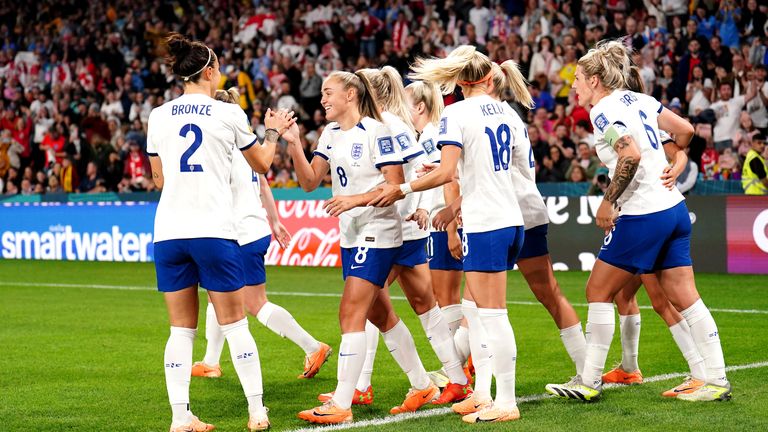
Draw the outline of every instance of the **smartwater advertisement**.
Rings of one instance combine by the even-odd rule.
[[[0,203],[0,258],[5,259],[32,259],[145,262],[153,260],[152,230],[157,202],[107,202],[103,203]],[[695,271],[706,272],[755,273],[768,274],[768,197],[691,196],[686,200],[693,227],[691,248]],[[285,250],[273,241],[266,256],[267,265],[340,266],[340,256],[338,220],[325,214],[322,200],[280,200],[277,205],[281,220],[294,237]],[[555,270],[590,270],[594,264],[604,235],[595,225],[594,216],[603,197],[545,197],[550,223],[548,241]]]

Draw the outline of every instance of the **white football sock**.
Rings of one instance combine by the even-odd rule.
[[[463,317],[462,308],[461,304],[453,304],[441,308],[444,319],[447,323],[451,336],[454,336],[460,326]]]
[[[672,334],[673,338],[688,364],[692,377],[705,382],[706,376],[706,371],[704,365],[704,360],[699,353],[690,331],[687,321],[684,319],[674,325],[668,328]]]
[[[470,354],[469,332],[467,327],[460,326],[454,335],[454,343],[461,362],[463,364],[466,362]]]
[[[576,370],[576,374],[580,376],[583,371],[585,355],[586,355],[586,340],[582,330],[581,322],[580,322],[572,326],[561,330],[560,331],[560,336],[566,350],[574,363]]]
[[[213,303],[207,303],[206,316],[206,338],[207,342],[206,347],[206,352],[203,361],[207,365],[211,366],[220,364],[220,359],[226,339],[218,323]]]
[[[320,343],[305,330],[301,327],[290,313],[282,307],[267,301],[262,307],[256,316],[259,322],[282,337],[286,337],[297,345],[308,355],[320,349]]]
[[[467,318],[468,324],[469,341],[475,373],[474,395],[479,400],[486,400],[491,399],[492,366],[491,362],[490,351],[488,348],[488,337],[480,319],[477,306],[474,302],[465,299],[462,302],[463,315]]]
[[[706,383],[723,386],[728,383],[725,372],[725,364],[718,331],[716,324],[710,312],[701,299],[699,299],[692,305],[681,313],[689,325],[692,337],[700,354],[703,358],[706,372]]]
[[[412,335],[401,319],[393,328],[386,332],[382,333],[385,343],[393,357],[406,375],[407,375],[412,388],[421,390],[426,388],[432,383],[429,378],[418,355]]]
[[[508,409],[516,406],[515,391],[515,374],[517,351],[514,333],[508,318],[507,309],[500,309],[478,308],[478,313],[483,326],[487,330],[489,350],[492,354],[493,374],[496,380],[496,395],[493,405]]]
[[[365,360],[359,377],[356,384],[355,388],[361,392],[365,392],[371,384],[372,375],[374,367],[374,363],[377,351],[379,340],[379,329],[369,321],[366,321],[365,331],[366,343],[366,347]]]
[[[603,303],[594,302],[589,303],[586,340],[587,349],[582,377],[583,384],[596,389],[602,382],[602,375],[615,328],[615,318],[614,314],[613,303]]]
[[[339,352],[337,372],[337,386],[334,393],[333,400],[338,407],[344,409],[349,409],[351,406],[355,388],[355,384],[360,374],[365,360],[366,340],[365,332],[355,332],[351,333],[342,334]]]
[[[641,318],[640,314],[635,314],[631,315],[619,315],[621,337],[622,353],[622,359],[621,368],[627,372],[633,372],[639,369],[638,361],[640,333],[641,327]]]
[[[451,383],[463,385],[467,384],[467,379],[463,372],[463,368],[456,350],[452,336],[447,323],[439,306],[435,305],[435,307],[419,316],[422,325],[436,355],[443,365],[443,368]]]
[[[167,390],[172,411],[174,425],[184,425],[191,421],[192,414],[189,410],[189,388],[191,376],[193,345],[196,333],[196,329],[177,327],[171,326],[170,333],[165,349],[164,358],[165,373]]]
[[[263,409],[262,399],[263,391],[262,379],[260,367],[259,353],[254,339],[249,330],[247,317],[241,320],[230,324],[221,326],[230,348],[231,358],[249,404],[249,413],[260,413]]]

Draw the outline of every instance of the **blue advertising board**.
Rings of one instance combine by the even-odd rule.
[[[145,262],[153,260],[153,224],[157,203],[149,202],[49,203],[0,203],[0,256],[4,259],[28,259]]]

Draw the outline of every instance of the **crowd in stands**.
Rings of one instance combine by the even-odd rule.
[[[686,175],[706,179],[738,179],[753,135],[768,128],[766,67],[768,50],[765,3],[754,0],[470,0],[285,0],[169,0],[147,1],[125,0],[40,0],[33,2],[4,2],[0,8],[0,192],[4,195],[68,192],[149,191],[154,189],[145,152],[147,123],[151,109],[181,94],[182,87],[164,64],[160,41],[170,30],[207,43],[218,54],[222,69],[221,88],[239,87],[242,105],[256,133],[263,134],[262,115],[269,106],[297,111],[307,154],[311,154],[326,121],[319,102],[322,80],[332,71],[392,65],[406,77],[410,63],[419,56],[444,56],[460,44],[473,44],[498,62],[514,58],[527,78],[537,106],[526,115],[539,182],[592,182],[595,194],[605,187],[606,169],[600,165],[591,146],[593,138],[588,111],[576,105],[571,87],[578,58],[601,39],[622,37],[635,50],[634,63],[641,68],[646,92],[695,123],[696,134],[688,150],[693,166]],[[268,178],[273,187],[297,186],[290,161],[283,149],[277,153]],[[459,93],[446,96],[447,103],[462,97]]]

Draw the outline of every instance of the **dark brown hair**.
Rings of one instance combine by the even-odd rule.
[[[166,62],[171,68],[172,72],[180,77],[186,82],[197,82],[206,67],[212,67],[216,60],[216,55],[204,44],[200,42],[190,40],[178,33],[171,33],[163,40],[167,50]]]

